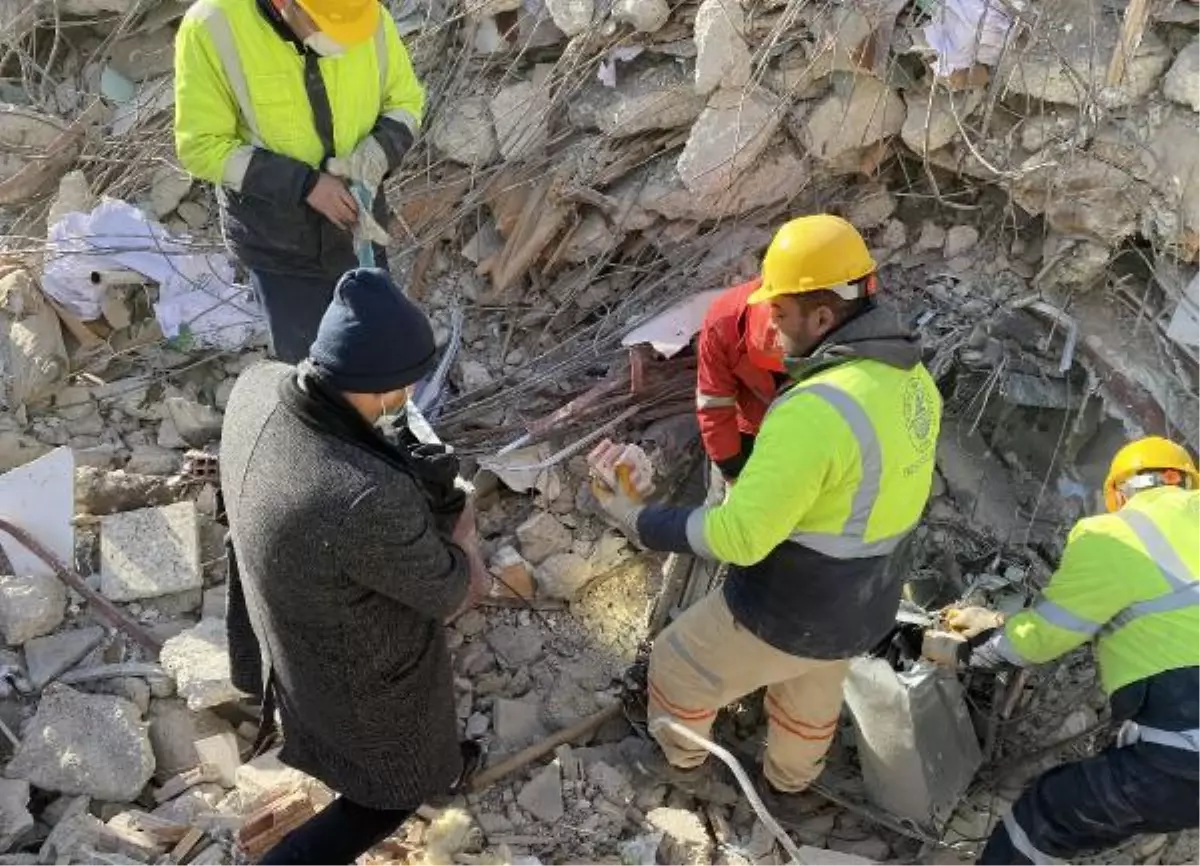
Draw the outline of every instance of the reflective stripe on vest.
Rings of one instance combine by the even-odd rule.
[[[1144,742],[1194,752],[1200,751],[1200,729],[1191,729],[1176,731],[1144,726],[1132,721],[1127,721],[1122,726],[1118,734],[1117,745],[1123,747],[1139,742]]]
[[[736,407],[736,398],[731,396],[707,394],[698,390],[696,392],[696,404],[697,410],[702,411],[709,409],[717,408]]]
[[[256,115],[250,96],[244,71],[230,24],[223,11],[213,5],[205,10],[203,22],[208,32],[214,49],[221,63],[243,119],[251,134],[251,143],[257,147],[263,146]]]
[[[1166,582],[1171,587],[1171,591],[1155,598],[1130,605],[1116,614],[1105,627],[1105,633],[1111,633],[1144,616],[1200,606],[1200,585],[1168,540],[1150,518],[1139,512],[1126,509],[1115,514],[1133,531]]]
[[[221,9],[211,6],[205,10],[203,22],[208,32],[214,49],[221,63],[243,119],[249,129],[254,147],[262,147],[262,140],[253,103],[250,97],[244,70],[229,21]],[[385,25],[382,16],[373,40],[379,76],[379,92],[382,98],[386,91],[386,84],[389,72],[389,58],[387,49]],[[412,116],[407,111],[397,111],[397,119],[409,126],[411,131],[416,131]]]
[[[1020,826],[1011,810],[1004,815],[1003,824],[1014,847],[1018,851],[1034,864],[1057,864],[1061,861],[1043,852],[1035,846],[1024,829]]]
[[[908,527],[901,533],[869,542],[864,539],[870,517],[879,497],[883,470],[882,451],[876,431],[867,413],[855,399],[840,388],[827,383],[816,383],[794,389],[780,398],[780,402],[800,393],[812,394],[823,400],[837,412],[850,429],[857,443],[860,456],[861,478],[852,498],[850,513],[842,530],[839,534],[798,532],[790,536],[790,540],[814,551],[838,559],[850,559],[883,556],[893,552],[913,527]]]

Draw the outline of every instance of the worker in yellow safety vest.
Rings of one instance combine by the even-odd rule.
[[[1093,640],[1101,685],[1109,696],[1113,719],[1124,723],[1114,745],[1092,758],[1054,768],[1035,780],[992,833],[979,863],[1050,863],[1109,847],[1140,833],[1163,833],[1197,827],[1200,798],[1198,778],[1200,697],[1200,477],[1193,459],[1180,445],[1153,436],[1130,443],[1115,455],[1104,489],[1109,514],[1083,519],[1072,530],[1059,567],[1033,606],[1007,619],[980,607],[949,612],[949,623],[977,647],[970,658],[975,666],[1032,665],[1052,660]]]
[[[686,553],[731,564],[725,585],[685,611],[654,642],[648,673],[649,721],[662,753],[650,748],[633,764],[700,797],[719,789],[707,771],[707,751],[673,725],[707,738],[719,709],[765,685],[769,727],[763,769],[763,790],[780,812],[800,803],[794,796],[817,778],[838,723],[849,659],[874,647],[894,626],[902,582],[888,566],[890,555],[918,523],[930,493],[941,411],[940,394],[921,360],[920,342],[895,313],[875,302],[876,267],[859,233],[845,220],[825,214],[794,219],[779,228],[764,257],[761,284],[748,303],[768,305],[779,335],[790,380],[768,410],[751,455],[723,504],[690,509],[639,503],[633,491],[598,485],[598,499],[617,523],[649,549]],[[606,452],[593,457],[602,476],[608,469]]]
[[[175,142],[180,162],[191,174],[217,185],[226,240],[247,270],[265,312],[276,357],[292,364],[305,358],[339,277],[359,265],[354,240],[386,244],[388,215],[380,183],[411,147],[422,116],[424,96],[394,22],[378,0],[198,0],[188,9],[175,40]],[[374,247],[375,264],[386,268],[381,245]],[[373,210],[366,209],[358,198],[373,200]]]

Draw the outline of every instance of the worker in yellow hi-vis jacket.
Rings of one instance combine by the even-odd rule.
[[[658,766],[657,775],[700,796],[715,788],[704,783],[707,752],[687,736],[662,725],[665,720],[706,737],[719,709],[765,685],[769,729],[763,770],[765,790],[777,815],[800,802],[791,796],[815,781],[838,724],[843,682],[851,657],[871,649],[894,627],[902,583],[888,565],[891,554],[918,522],[930,493],[942,403],[933,379],[922,364],[919,340],[894,313],[875,303],[875,265],[860,235],[847,221],[828,214],[797,218],[780,227],[765,256],[761,284],[748,303],[768,305],[779,334],[790,381],[768,410],[750,456],[723,505],[691,509],[639,504],[625,490],[600,489],[601,505],[649,549],[687,553],[732,564],[725,585],[687,610],[654,641],[648,676],[650,722],[669,767]]]
[[[949,612],[948,623],[977,644],[971,663],[985,668],[1005,663],[1022,666],[1047,662],[1093,640],[1102,689],[1109,695],[1114,719],[1124,723],[1115,746],[1092,758],[1054,768],[1034,781],[994,831],[980,859],[981,863],[1048,863],[1111,846],[1140,833],[1164,833],[1197,826],[1200,803],[1198,776],[1200,699],[1200,476],[1190,455],[1173,441],[1152,437],[1132,442],[1117,453],[1104,487],[1109,514],[1084,519],[1072,530],[1059,567],[1033,606],[1007,619],[979,607]]]
[[[176,37],[175,80],[176,105],[175,134],[179,162],[192,174],[217,185],[227,241],[249,272],[268,319],[275,355],[291,364],[305,358],[338,278],[357,265],[353,232],[384,245],[387,210],[379,184],[408,151],[419,129],[425,98],[393,20],[377,0],[198,0],[189,8]],[[360,206],[350,187],[357,186],[375,201],[373,213]],[[375,248],[376,264],[386,268],[381,247]]]

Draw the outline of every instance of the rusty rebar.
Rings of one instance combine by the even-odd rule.
[[[63,583],[85,599],[101,619],[124,632],[144,647],[156,653],[161,649],[162,642],[145,629],[135,620],[109,600],[88,585],[82,576],[65,566],[46,548],[26,531],[7,520],[0,518],[0,530],[6,533],[49,566]]]

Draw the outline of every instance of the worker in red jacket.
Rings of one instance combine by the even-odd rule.
[[[696,403],[700,431],[705,450],[727,483],[735,481],[750,456],[756,435],[780,383],[786,381],[783,355],[767,304],[749,305],[746,300],[762,285],[760,278],[724,291],[708,309],[700,335]]]

